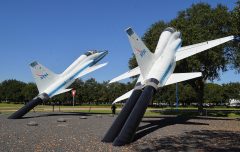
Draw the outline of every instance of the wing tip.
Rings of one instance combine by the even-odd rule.
[[[129,27],[125,30],[128,35],[131,36],[135,33],[134,32],[131,27]]]
[[[124,100],[125,99],[121,99],[120,97],[116,99],[115,99],[112,104],[117,104],[115,103],[120,102]]]
[[[104,62],[106,63],[103,63],[103,67],[104,66],[108,65],[108,62]]]
[[[119,101],[114,101],[113,100],[112,105],[117,103]]]
[[[108,84],[114,83],[115,81],[114,80],[110,80]]]

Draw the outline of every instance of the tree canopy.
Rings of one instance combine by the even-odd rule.
[[[91,78],[85,81],[77,79],[70,87],[76,90],[75,103],[76,105],[87,104],[110,104],[118,97],[130,90],[134,87],[134,83],[114,83],[109,85],[107,82],[98,83],[95,79]],[[0,102],[26,103],[36,96],[38,95],[37,86],[33,83],[25,83],[20,81],[14,80],[4,80],[0,85]],[[204,91],[204,102],[209,103],[213,103],[217,104],[222,103],[227,103],[231,99],[240,99],[240,83],[230,83],[221,85],[210,83],[206,83]],[[197,96],[192,87],[188,84],[179,83],[178,88],[179,102],[184,105],[189,105],[197,102]],[[173,105],[176,99],[175,92],[176,90],[175,85],[170,85],[160,89],[160,93],[156,94],[153,100],[154,103],[166,103],[169,105]],[[55,96],[44,104],[51,104],[52,102],[56,102],[60,104],[68,105],[72,105],[72,96],[70,91],[66,93]]]
[[[220,4],[213,8],[207,3],[203,3],[193,4],[191,7],[179,12],[176,18],[173,19],[169,22],[159,21],[151,25],[150,27],[143,36],[143,40],[149,49],[154,53],[160,35],[163,30],[167,27],[174,27],[182,33],[182,39],[183,41],[182,46],[185,46],[194,44],[223,37],[231,35],[239,35],[239,0],[234,10],[229,11],[227,7]],[[239,72],[239,66],[240,62],[239,57],[239,48],[237,43],[233,42],[231,42],[215,47],[209,50],[190,57],[186,59],[179,61],[174,72],[202,72],[202,77],[188,81],[188,83],[192,86],[196,93],[199,106],[199,110],[202,111],[202,106],[204,94],[204,85],[207,80],[212,81],[216,79],[220,79],[220,73],[227,71],[230,68],[232,68]],[[129,61],[129,67],[134,69],[137,65],[134,55]]]

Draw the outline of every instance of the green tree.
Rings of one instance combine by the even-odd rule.
[[[189,84],[181,83],[178,84],[179,101],[181,103],[184,105],[190,105],[190,103],[194,103],[198,100],[195,98],[197,98],[196,94],[193,89]]]
[[[3,90],[2,83],[0,83],[0,102],[2,102],[5,98],[3,95]]]
[[[172,26],[181,31],[183,38],[183,46],[189,45],[226,36],[233,34],[234,30],[232,24],[231,12],[229,12],[227,7],[219,5],[215,8],[211,8],[209,4],[202,3],[192,5],[190,8],[179,12],[177,17],[169,22],[170,23],[165,23],[162,21],[156,23],[151,26],[144,35],[143,39],[148,48],[152,51],[154,51],[158,41],[160,35],[164,28],[168,26]],[[235,46],[234,43],[228,43],[230,44],[221,45],[210,50],[196,55],[178,62],[176,67],[175,72],[191,72],[195,71],[202,72],[203,76],[200,78],[189,81],[188,82],[193,88],[197,94],[197,101],[199,105],[199,111],[201,115],[203,108],[202,106],[204,94],[204,85],[207,79],[211,81],[220,78],[219,73],[227,70],[229,64],[233,62],[231,60],[235,54],[229,55],[229,51],[232,51]],[[129,67],[132,68],[137,65],[134,57],[129,60]]]
[[[12,102],[13,100],[13,102],[20,103],[24,101],[24,95],[22,93],[23,88],[27,85],[23,82],[15,80],[6,80],[1,83],[2,92],[2,96],[3,100]]]
[[[183,46],[198,43],[204,41],[218,38],[226,36],[232,34],[233,31],[231,19],[231,14],[225,6],[219,5],[215,8],[211,8],[209,4],[199,3],[184,11],[181,11],[176,19],[172,20],[170,24],[171,25],[181,30],[183,37]],[[228,70],[228,66],[231,62],[231,58],[227,56],[234,46],[230,43],[221,45],[210,50],[199,54],[178,62],[175,72],[182,72],[201,71],[203,75],[202,77],[188,81],[191,86],[193,87],[197,94],[197,98],[199,106],[199,111],[201,115],[202,112],[202,106],[204,94],[204,85],[207,80],[211,81],[215,79],[220,79],[219,72],[224,72]]]
[[[76,90],[75,102],[77,106],[77,104],[82,104],[82,98],[83,94],[82,90],[84,89],[84,82],[80,79],[76,79],[75,82],[68,88],[72,88]],[[72,98],[72,96],[70,92],[68,95],[68,98]],[[69,95],[70,93],[70,97]]]
[[[240,36],[240,0],[239,0],[236,2],[236,6],[232,12],[231,17],[233,29],[233,33],[239,36]],[[235,48],[231,49],[228,54],[228,55],[231,59],[232,63],[232,68],[237,69],[238,72],[240,72],[240,50],[239,52],[240,43],[237,44]]]
[[[170,85],[165,87],[164,87],[160,89],[159,90],[159,94],[158,96],[160,100],[161,101],[165,103],[169,103],[167,104],[173,106],[173,103],[174,105],[176,98],[175,93],[176,89],[175,91],[175,85]]]
[[[222,103],[223,99],[223,87],[220,85],[212,83],[207,83],[206,85],[205,83],[204,94],[204,102],[209,103],[216,103],[214,104]]]
[[[32,99],[38,95],[38,91],[37,87],[35,83],[29,83],[27,84],[22,88],[21,93],[23,95],[25,100],[28,101]]]
[[[223,95],[223,100],[225,103],[229,101],[229,99],[236,99],[240,100],[240,83],[229,83],[227,84],[223,84],[222,87],[223,94],[222,97]]]

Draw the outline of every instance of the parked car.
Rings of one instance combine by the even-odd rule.
[[[239,108],[240,106],[240,100],[236,99],[229,99],[229,103],[227,107],[234,107]]]

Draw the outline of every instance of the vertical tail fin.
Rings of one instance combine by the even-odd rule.
[[[31,70],[36,83],[37,87],[39,91],[39,93],[41,93],[51,84],[55,81],[57,80],[58,76],[58,75],[54,73],[42,65],[35,61],[36,62],[32,62],[30,65]]]
[[[148,48],[147,48],[143,42],[138,36],[132,29],[133,28],[128,28],[126,31],[127,34],[132,48],[136,58],[138,64],[140,68],[142,74],[145,79],[145,77],[146,75],[148,71],[147,71],[151,65],[153,60],[153,52],[152,54]]]

